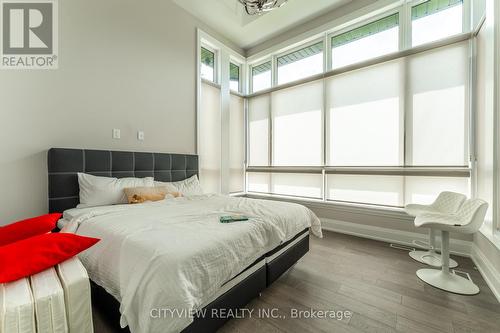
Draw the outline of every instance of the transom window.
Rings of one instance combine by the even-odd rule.
[[[271,79],[271,61],[269,61],[256,66],[252,67],[252,91],[254,92],[270,88],[272,84]]]
[[[201,47],[201,76],[202,78],[210,81],[215,82],[215,53],[203,47]]]
[[[412,45],[415,46],[430,42],[461,33],[463,30],[463,0],[429,0],[413,7],[411,11],[412,21]]]
[[[240,91],[240,66],[235,64],[231,62],[230,65],[230,90],[232,90],[238,92]]]
[[[332,49],[331,53],[333,69],[338,68],[394,52],[399,51],[399,14],[397,13],[381,19],[336,36],[331,39]]]
[[[323,72],[323,41],[277,58],[278,72],[278,84],[281,84],[293,81],[316,74]]]

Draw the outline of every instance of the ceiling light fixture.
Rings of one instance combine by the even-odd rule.
[[[285,4],[289,0],[237,0],[242,4],[243,4],[248,15],[261,15],[266,12],[268,12],[276,8],[278,8]]]

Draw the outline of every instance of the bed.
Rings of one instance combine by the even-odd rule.
[[[311,211],[301,205],[212,194],[200,195],[134,205],[119,205],[76,209],[79,200],[77,173],[83,172],[98,176],[119,177],[153,177],[157,180],[166,182],[183,180],[198,174],[198,156],[192,155],[86,150],[53,148],[48,154],[49,190],[49,208],[51,212],[64,212],[63,226],[79,234],[102,238],[101,242],[81,255],[80,259],[86,268],[92,281],[94,304],[100,305],[116,325],[134,332],[213,332],[230,318],[216,309],[241,309],[302,257],[309,250],[309,231],[321,238],[321,227],[317,218]],[[227,214],[243,214],[251,217],[248,223],[220,224],[217,218]]]

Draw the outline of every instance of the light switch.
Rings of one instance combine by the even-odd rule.
[[[140,141],[144,141],[144,136],[145,138],[144,131],[138,131],[137,134],[137,139]]]
[[[113,139],[120,139],[121,137],[121,133],[120,129],[113,129],[112,134]]]

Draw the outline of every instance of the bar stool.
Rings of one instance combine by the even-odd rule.
[[[418,215],[414,222],[417,227],[425,227],[437,230],[441,230],[442,236],[442,247],[441,251],[442,261],[442,265],[441,270],[435,269],[419,269],[416,273],[421,280],[437,288],[454,293],[466,295],[473,295],[479,293],[479,289],[466,272],[467,278],[457,275],[453,269],[450,273],[449,260],[449,231],[454,232],[467,234],[471,234],[477,232],[481,226],[486,215],[488,204],[484,201],[480,199],[468,199],[456,213],[452,214],[428,213]]]
[[[439,194],[439,195],[433,203],[429,205],[410,204],[405,207],[406,213],[411,216],[416,217],[419,215],[427,213],[445,213],[443,214],[455,213],[460,207],[466,199],[465,195],[458,193],[445,191]],[[429,231],[429,250],[425,251],[418,251],[416,250],[409,252],[410,257],[419,262],[435,267],[441,267],[442,263],[440,255],[435,251],[436,247],[436,231],[431,228]],[[450,268],[458,267],[458,263],[454,260],[450,258]]]

